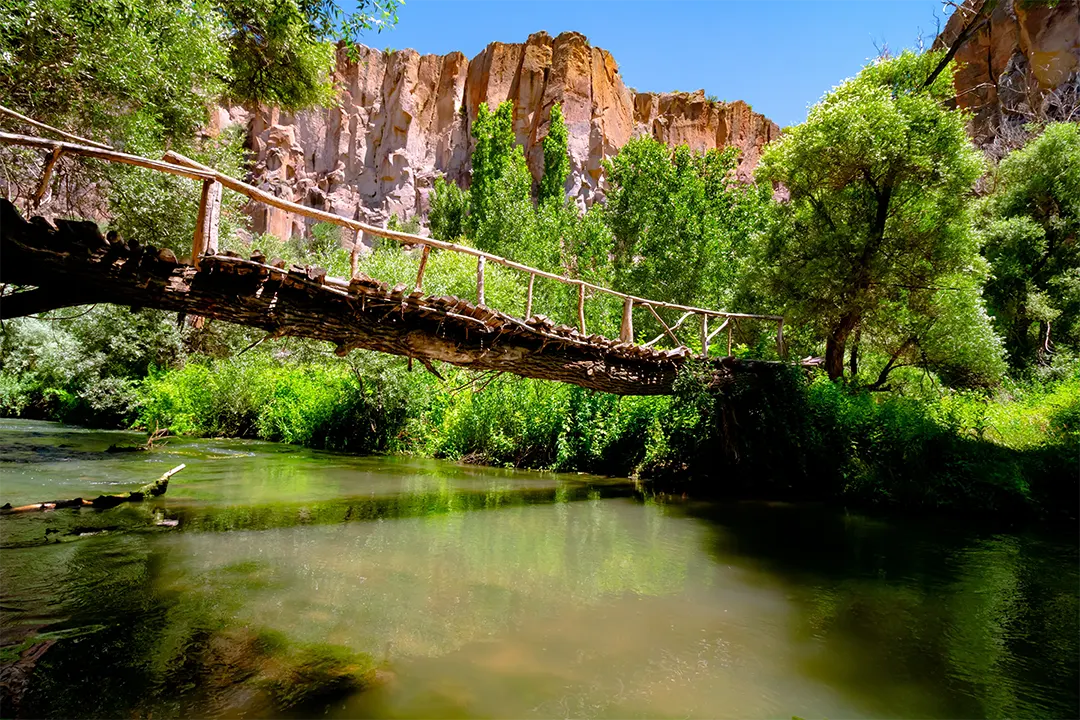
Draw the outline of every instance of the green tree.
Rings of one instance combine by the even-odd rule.
[[[332,100],[333,39],[354,42],[361,32],[393,23],[398,0],[362,0],[348,13],[332,0],[102,0],[89,3],[70,0],[11,0],[0,13],[0,94],[6,103],[35,118],[137,154],[156,156],[168,146],[230,173],[241,174],[242,139],[234,134],[203,143],[196,134],[208,121],[208,109],[221,98],[274,103],[293,108]],[[182,255],[189,251],[200,188],[189,180],[126,166],[67,160],[57,173],[55,213],[92,216],[107,202],[115,220],[113,224],[123,235],[171,247]],[[7,148],[0,151],[10,161],[6,179],[10,187],[33,188],[40,175],[39,153]],[[244,220],[238,197],[226,192],[222,242]]]
[[[557,102],[551,109],[548,135],[543,139],[544,171],[539,186],[538,200],[541,205],[550,202],[561,203],[565,196],[565,186],[570,168],[568,148],[568,133],[560,106]]]
[[[397,22],[396,12],[401,0],[360,0],[347,12],[334,0],[216,0],[217,9],[227,23],[229,60],[232,77],[228,93],[238,101],[259,102],[295,109],[332,102],[335,94],[332,77],[335,59],[333,41],[339,41],[352,49],[364,33],[373,30],[379,31]]]
[[[472,133],[475,143],[471,158],[470,207],[470,228],[477,242],[481,242],[479,230],[498,212],[504,211],[513,204],[530,201],[531,180],[522,149],[517,145],[513,127],[513,101],[504,101],[493,113],[484,102],[479,106],[477,119],[473,125]],[[500,242],[499,238],[490,238],[489,247],[477,246],[495,252],[495,246]]]
[[[267,102],[293,108],[332,101],[333,40],[354,43],[362,32],[395,23],[399,0],[361,0],[348,12],[333,0],[96,0],[90,3],[73,0],[10,0],[0,14],[0,95],[22,112],[43,121],[139,151],[150,141],[161,144],[167,139],[187,140],[206,122],[208,105],[224,94],[237,101]]]
[[[206,121],[207,105],[224,90],[231,76],[223,40],[229,29],[211,1],[199,0],[181,3],[174,0],[101,0],[90,3],[73,0],[25,0],[6,3],[0,15],[0,93],[5,103],[37,119],[113,143],[136,152],[171,138],[189,138]]]
[[[810,112],[806,122],[788,130],[764,151],[756,177],[760,183],[786,187],[791,199],[777,205],[777,217],[764,246],[763,268],[769,291],[784,311],[825,339],[825,367],[831,379],[843,377],[845,352],[850,340],[892,331],[887,306],[906,308],[906,314],[918,315],[950,275],[970,269],[979,255],[976,240],[970,229],[971,188],[983,169],[981,159],[965,134],[965,114],[945,107],[954,95],[951,72],[942,72],[929,86],[921,87],[942,57],[937,52],[918,55],[908,52],[889,60],[877,61],[825,96]]]
[[[435,181],[433,191],[431,195],[428,219],[432,236],[438,239],[450,242],[456,241],[464,235],[465,231],[469,207],[469,195],[455,183],[439,176]]]
[[[668,301],[721,308],[730,302],[742,261],[761,214],[762,196],[758,190],[740,185],[733,176],[738,157],[736,149],[713,150],[697,155],[684,146],[673,151],[650,137],[633,139],[605,166],[610,186],[604,214],[614,237],[613,254],[616,289]]]
[[[985,288],[998,331],[1003,335],[1012,364],[1020,368],[1046,357],[1055,345],[1080,349],[1080,162],[1080,126],[1070,123],[1049,124],[1042,134],[1005,158],[997,169],[993,192],[985,201],[982,228],[985,255],[991,263],[993,275]]]

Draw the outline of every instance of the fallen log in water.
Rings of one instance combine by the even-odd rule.
[[[126,502],[142,502],[147,495],[155,497],[165,494],[171,477],[185,468],[187,464],[180,464],[167,472],[155,481],[127,494],[101,495],[91,500],[76,498],[68,500],[56,500],[15,507],[8,503],[0,507],[0,513],[5,514],[50,510],[68,507],[92,507],[100,509],[107,509]]]

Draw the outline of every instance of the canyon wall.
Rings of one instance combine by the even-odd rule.
[[[339,52],[335,79],[341,93],[337,107],[290,113],[277,109],[217,108],[210,132],[236,122],[246,125],[253,157],[252,182],[289,200],[381,225],[393,214],[403,218],[426,213],[434,180],[441,175],[467,186],[472,145],[471,128],[482,102],[493,108],[505,100],[514,100],[514,128],[534,178],[539,179],[543,163],[542,142],[547,133],[551,106],[560,102],[568,128],[571,172],[565,189],[582,208],[604,197],[602,162],[635,136],[649,135],[671,146],[685,144],[698,151],[733,146],[741,150],[740,177],[748,179],[764,145],[779,135],[779,127],[743,102],[725,103],[707,100],[703,92],[645,93],[626,87],[610,52],[591,46],[581,33],[565,33],[553,38],[541,31],[521,44],[492,43],[470,61],[459,51],[445,55],[421,55],[412,50],[386,52],[361,46],[356,62]],[[253,209],[255,230],[283,237],[306,233],[305,219],[282,211],[261,207]]]
[[[958,105],[973,112],[972,136],[979,145],[991,144],[1000,133],[1007,133],[1032,120],[1053,120],[1080,121],[1080,0],[999,0],[979,22],[977,30],[954,56],[960,67],[955,77]],[[988,0],[966,0],[951,16],[934,45],[935,49],[950,47],[967,24]]]

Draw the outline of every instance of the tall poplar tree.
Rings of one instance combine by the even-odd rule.
[[[561,203],[565,195],[565,186],[570,168],[568,148],[568,134],[560,104],[555,103],[551,109],[548,135],[543,139],[544,171],[539,186],[538,199],[540,204],[551,202]]]

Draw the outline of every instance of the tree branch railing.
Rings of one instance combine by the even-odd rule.
[[[485,267],[493,263],[527,274],[529,278],[525,314],[526,321],[533,317],[534,282],[538,276],[577,288],[577,319],[579,332],[586,336],[585,305],[589,292],[623,299],[623,308],[619,338],[621,342],[634,344],[633,307],[645,307],[664,330],[642,347],[651,347],[667,335],[678,347],[688,347],[674,333],[691,316],[701,316],[701,355],[708,358],[711,340],[724,329],[728,330],[727,356],[732,354],[732,326],[739,318],[776,324],[775,342],[778,354],[784,358],[783,316],[735,313],[653,300],[621,292],[585,281],[545,271],[467,246],[413,234],[382,228],[286,200],[224,174],[173,151],[166,152],[162,160],[154,160],[117,151],[107,146],[80,138],[80,143],[0,132],[0,144],[37,148],[49,151],[41,184],[33,199],[35,207],[46,192],[53,168],[62,153],[131,165],[200,181],[203,185],[191,256],[193,265],[197,268],[201,255],[217,253],[222,188],[227,188],[252,200],[278,209],[355,231],[349,269],[354,279],[358,273],[358,253],[363,234],[397,241],[403,245],[423,247],[414,289],[421,290],[432,248],[473,256],[477,259],[477,305],[485,305]],[[0,112],[66,137],[77,137],[25,117],[0,106]],[[660,317],[659,310],[680,310],[684,314],[671,327]],[[347,280],[325,277],[325,284],[343,288],[350,284]],[[723,322],[709,333],[709,318],[720,318]]]

